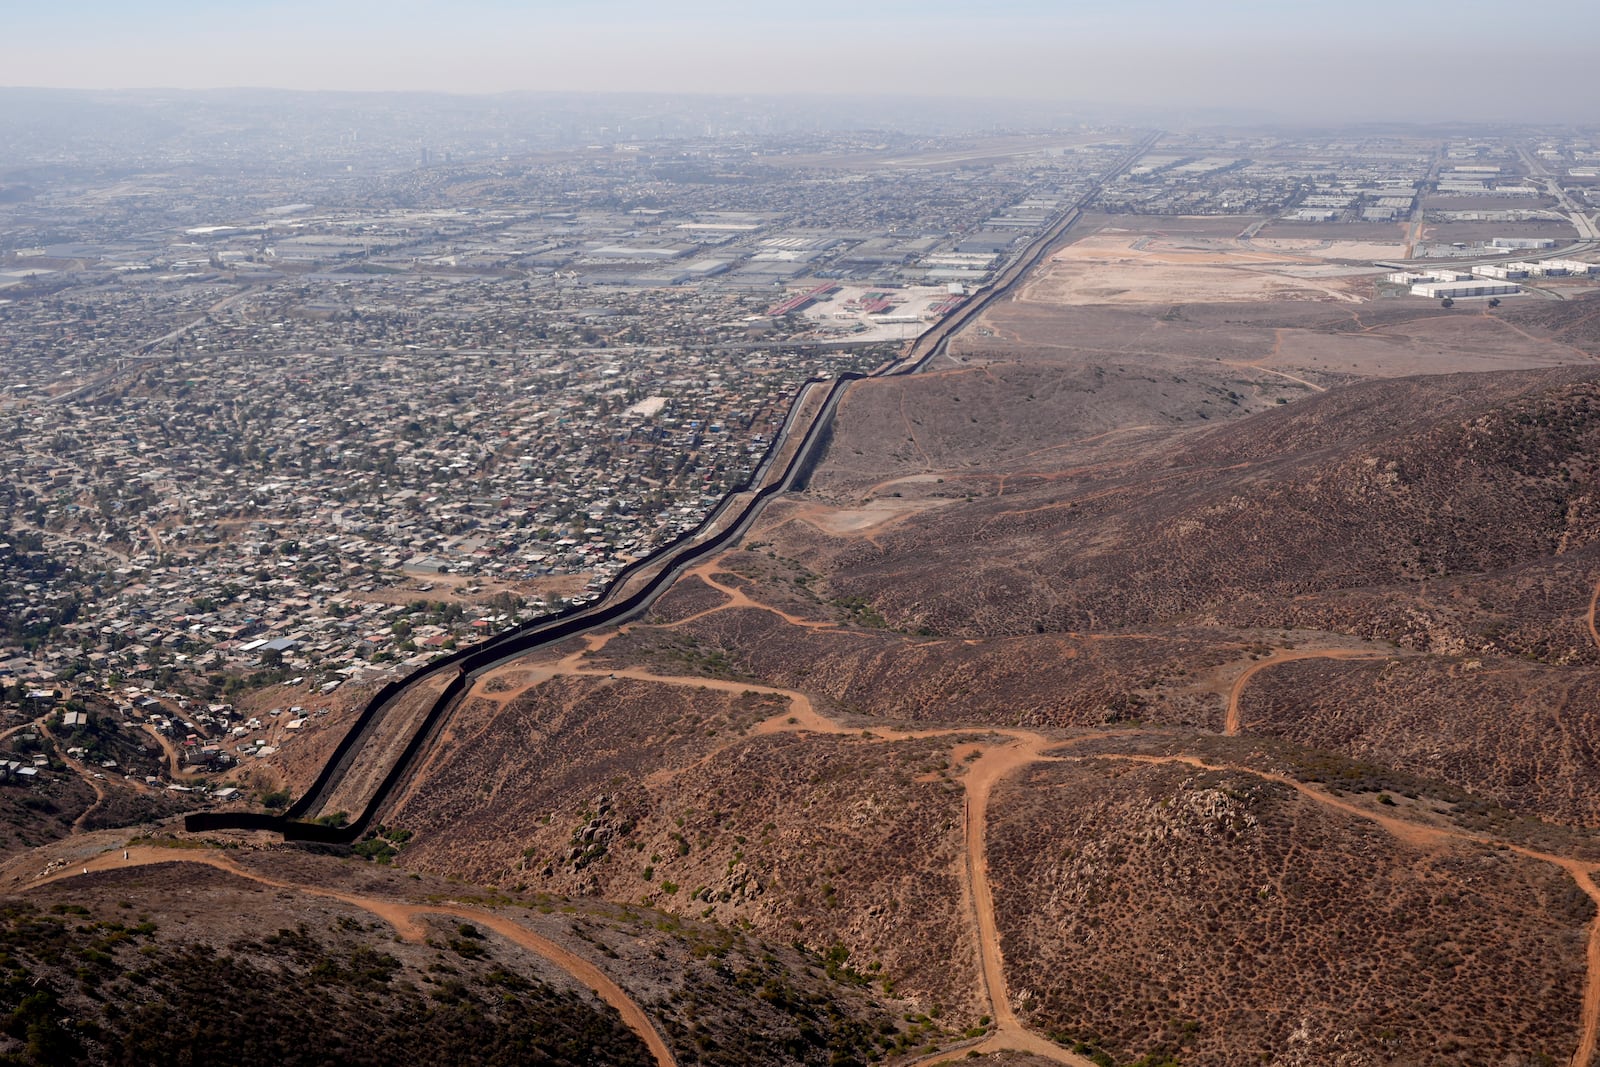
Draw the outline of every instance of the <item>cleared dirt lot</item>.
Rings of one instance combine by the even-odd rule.
[[[1513,369],[1594,362],[1596,357],[1573,331],[1600,309],[1568,307],[1558,330],[1544,328],[1545,306],[1572,302],[1577,290],[1561,302],[1540,294],[1516,297],[1490,309],[1485,301],[1460,301],[1451,310],[1419,297],[1379,297],[1376,284],[1384,269],[1363,266],[1400,250],[1381,240],[1393,226],[1265,227],[1252,238],[1241,238],[1252,219],[1103,216],[1086,221],[1083,237],[1060,250],[1014,297],[987,308],[978,326],[950,346],[957,362],[1018,358],[1119,363],[1181,358],[1265,373],[1288,399],[1360,377]],[[1320,240],[1304,230],[1330,235]]]
[[[1347,279],[1293,277],[1280,273],[1278,268],[1316,261],[1310,256],[1289,252],[1247,247],[1236,241],[1180,239],[1125,230],[1106,230],[1062,249],[1023,290],[1020,300],[1057,306],[1165,304],[1197,302],[1284,300],[1354,303],[1361,299]]]
[[[1275,219],[1267,221],[1256,234],[1257,244],[1263,239],[1326,242],[1341,244],[1357,244],[1376,245],[1394,248],[1403,245],[1408,226],[1407,222],[1371,223],[1306,223]]]
[[[1259,234],[1249,242],[1252,248],[1325,260],[1369,261],[1400,256],[1404,251],[1404,243],[1375,240],[1360,240],[1315,236],[1296,237],[1280,236],[1263,236]]]

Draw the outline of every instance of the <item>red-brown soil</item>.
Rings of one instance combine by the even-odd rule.
[[[196,897],[248,902],[304,885],[308,909],[352,909],[393,922],[404,944],[441,911],[525,925],[607,974],[681,1063],[791,1062],[778,1039],[739,1060],[725,1047],[741,1013],[832,1002],[806,1018],[839,1023],[804,1052],[965,1057],[999,1063],[1368,1064],[1592,1064],[1600,1022],[1598,744],[1583,712],[1600,696],[1600,369],[1600,306],[1579,300],[1456,313],[1404,300],[1056,308],[1025,299],[1000,303],[927,374],[857,384],[840,408],[829,454],[807,488],[769,507],[743,545],[696,567],[641,620],[508,665],[480,678],[381,819],[414,835],[396,861],[446,897],[453,876],[584,916],[583,921],[418,897],[375,865],[245,849]],[[68,875],[95,854],[89,783],[68,778],[84,794],[57,815],[66,839],[14,869],[13,888],[38,876],[43,855]],[[102,893],[97,873],[53,882],[48,892]],[[540,950],[486,919],[498,952]],[[747,1033],[808,1032],[781,1010]],[[756,964],[782,942],[798,943],[776,972]]]
[[[1106,1049],[1120,1062],[1163,1051],[1193,1064],[1227,1064],[1260,1057],[1291,1062],[1507,1062],[1544,1055],[1566,1059],[1577,1041],[1584,979],[1583,926],[1594,918],[1593,904],[1562,871],[1550,865],[1481,847],[1404,840],[1248,775],[1175,766],[1135,766],[1112,760],[1042,766],[1003,786],[993,801],[990,854],[1004,946],[1021,1007],[1032,1026]]]
[[[874,962],[896,977],[896,991],[957,1007],[971,996],[950,963],[974,951],[960,914],[954,872],[960,845],[960,789],[935,770],[947,762],[942,742],[871,743],[866,739],[752,731],[762,719],[784,725],[800,711],[785,698],[734,684],[724,693],[691,678],[675,684],[609,678],[603,675],[547,681],[500,709],[468,708],[453,724],[449,753],[428,768],[425,785],[385,817],[419,834],[406,864],[495,883],[674,908],[726,922],[748,922],[773,937],[799,937],[820,951],[842,941],[861,970]]]
[[[6,915],[65,914],[72,924],[135,918],[128,900],[140,900],[143,946],[121,934],[100,942],[97,951],[129,952],[123,971],[144,969],[142,981],[164,988],[166,965],[200,952],[207,967],[270,968],[254,976],[267,993],[284,982],[306,982],[294,969],[303,958],[316,960],[314,985],[324,998],[339,998],[352,977],[361,987],[352,1010],[368,1013],[400,1007],[415,1039],[442,1022],[428,1004],[461,1005],[474,1014],[483,1062],[510,1062],[491,1046],[496,1032],[526,1040],[516,1028],[545,1016],[539,1029],[593,1027],[596,1047],[570,1059],[542,1059],[531,1048],[523,1054],[539,1062],[685,1064],[826,1063],[903,1043],[904,1030],[855,985],[821,974],[822,960],[733,931],[656,912],[549,898],[484,897],[460,883],[256,844],[237,851],[134,845],[124,850],[104,836],[73,853],[63,848],[45,879],[12,868]],[[240,995],[222,988],[199,994],[182,985],[167,996],[212,1003],[176,1003],[173,1010],[225,1014]],[[0,932],[11,958],[30,961],[38,981],[57,981],[50,962],[9,930]],[[359,1029],[330,1016],[314,1041],[331,1055]],[[93,997],[77,1007],[82,1018],[93,1018],[100,1008]],[[25,920],[21,933],[35,940],[45,921]],[[303,1008],[284,1025],[303,1026],[317,1020]],[[139,992],[128,988],[119,999],[125,1008],[139,1003]],[[361,1062],[395,1062],[393,1051],[372,1057],[364,1050]],[[631,1030],[639,1054],[623,1053]],[[89,1049],[91,1062],[115,1062]],[[99,1032],[117,1031],[119,1015]],[[515,1007],[510,1020],[495,1009]]]

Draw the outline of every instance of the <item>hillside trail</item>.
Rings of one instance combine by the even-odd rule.
[[[1427,825],[1375,812],[1283,775],[1239,765],[1210,763],[1194,756],[1103,753],[1081,757],[1049,757],[1055,761],[1113,759],[1149,764],[1185,764],[1199,769],[1233,771],[1288,786],[1307,799],[1380,826],[1398,840],[1419,849],[1433,851],[1454,842],[1504,849],[1561,868],[1596,906],[1596,917],[1590,920],[1586,951],[1586,978],[1580,1018],[1580,1039],[1568,1067],[1590,1067],[1600,1042],[1600,888],[1593,879],[1600,865],[1511,843],[1471,832]]]
[[[1597,606],[1600,606],[1600,582],[1597,582],[1589,604],[1587,615],[1587,626],[1594,644],[1600,650],[1600,628],[1597,628]]]
[[[1593,1062],[1597,1047],[1600,1043],[1600,891],[1594,880],[1594,868],[1572,872],[1577,884],[1597,905],[1597,916],[1591,921],[1586,953],[1587,977],[1581,1015],[1582,1025],[1580,1042],[1569,1063],[1569,1067],[1589,1067]]]
[[[71,824],[69,833],[79,833],[90,815],[107,799],[107,793],[100,780],[94,778],[93,773],[75,759],[67,755],[64,748],[42,719],[37,724],[40,734],[58,750],[62,761],[80,777],[94,791],[95,799]]]
[[[188,776],[182,768],[180,754],[175,745],[152,724],[146,723],[142,728],[154,738],[162,750],[167,760],[170,774],[175,781],[179,781]]]
[[[1561,867],[1599,907],[1600,895],[1594,880],[1596,865],[1466,832],[1433,826],[1375,812],[1288,777],[1238,765],[1209,763],[1197,757],[1110,753],[1068,758],[1049,752],[1072,743],[1026,730],[952,726],[917,729],[847,726],[821,713],[807,694],[794,690],[693,675],[658,675],[640,668],[605,669],[585,666],[585,657],[603,648],[620,631],[586,636],[582,648],[525,676],[529,687],[559,675],[628,680],[740,694],[753,693],[786,698],[789,708],[752,726],[744,738],[782,733],[835,735],[878,744],[928,738],[964,738],[952,748],[952,761],[966,768],[957,779],[964,789],[963,849],[957,872],[976,939],[981,996],[994,1023],[990,1033],[913,1062],[932,1063],[959,1055],[1015,1049],[1076,1067],[1090,1067],[1092,1062],[1027,1029],[1011,1007],[987,857],[988,804],[995,784],[1032,763],[1068,760],[1119,759],[1152,764],[1182,763],[1199,769],[1234,771],[1282,784],[1316,803],[1375,824],[1405,844],[1431,852],[1456,841],[1503,848]],[[610,1002],[642,1037],[655,1032],[641,1011],[633,1017],[601,989],[606,977],[581,959],[482,909],[407,906],[303,886],[306,891],[341,899],[386,918],[400,933],[423,912],[475,918],[575,975]],[[1281,650],[1247,668],[1230,684],[1226,733],[1237,734],[1241,727],[1239,705],[1244,688],[1261,671],[1281,663],[1314,658],[1369,660],[1393,658],[1396,653],[1351,649]],[[1600,919],[1590,926],[1580,1042],[1569,1067],[1588,1067],[1600,1040]],[[738,606],[771,611],[798,626],[821,629],[816,622],[798,619],[749,597],[743,590],[714,580],[715,560],[690,569],[729,600],[672,625]],[[1600,648],[1595,619],[1600,593],[1598,584],[1588,612],[1591,632]],[[740,742],[735,739],[719,746],[690,765],[697,767]],[[688,768],[657,771],[648,784],[658,786]],[[253,877],[212,857],[196,860]],[[631,1004],[618,989],[616,999]]]
[[[105,791],[92,777],[92,773],[80,766],[77,761],[67,756],[47,725],[49,715],[47,714],[29,721],[18,724],[0,732],[0,743],[23,730],[31,728],[61,751],[61,758],[70,768],[87,782],[96,794],[96,800],[72,823],[71,832],[77,832],[90,813],[107,798]]]
[[[1056,1062],[1082,1067],[1093,1067],[1092,1062],[1027,1029],[1012,1008],[1006,976],[987,859],[988,802],[994,786],[1005,777],[1045,757],[1044,749],[1054,743],[1034,734],[1028,740],[1001,746],[976,746],[982,754],[969,764],[962,781],[966,793],[964,887],[972,904],[977,929],[981,976],[985,996],[990,1005],[994,1030],[972,1049],[979,1054],[1007,1049],[1029,1052]]]
[[[48,718],[48,714],[15,725],[0,731],[0,742],[6,741],[17,733],[31,728],[37,732],[39,728]]]
[[[1398,840],[1424,851],[1435,851],[1453,839],[1488,845],[1503,845],[1496,840],[1374,812],[1287,776],[1240,764],[1211,762],[1196,756],[1182,755],[1157,755],[1141,753],[1097,753],[1083,756],[1055,756],[1056,761],[1083,762],[1097,760],[1116,760],[1149,765],[1185,765],[1200,770],[1239,773],[1286,786],[1312,801],[1378,825]],[[1565,866],[1578,863],[1568,858],[1540,853],[1514,846],[1505,846],[1535,858]]]
[[[977,535],[986,535],[991,527],[1004,526],[1007,521],[1021,517],[1045,512],[1078,508],[1105,498],[1126,494],[1128,489],[1120,484],[1108,488],[1081,493],[1067,500],[1028,507],[1004,509],[989,516],[978,526]],[[1254,462],[1252,460],[1226,466],[1194,469],[1178,469],[1150,474],[1145,482],[1150,487],[1158,483],[1246,469]],[[1047,473],[1013,472],[1007,477],[1033,477],[1042,482],[1068,480],[1079,477],[1083,472],[1094,470],[1103,465],[1095,464],[1063,471]]]
[[[1586,362],[1596,362],[1595,354],[1578,347],[1548,336],[1542,337],[1531,333],[1518,327],[1501,316],[1488,316],[1497,324],[1529,341],[1545,346],[1559,349],[1563,349],[1580,357]]]
[[[970,1051],[979,1054],[1013,1048],[1077,1067],[1088,1067],[1090,1062],[1026,1028],[1011,1007],[987,858],[988,802],[995,784],[1029,764],[1064,759],[1049,751],[1072,743],[1024,730],[950,726],[921,729],[847,726],[825,715],[800,691],[692,675],[660,675],[638,668],[611,670],[586,666],[585,657],[604,648],[614,634],[586,636],[584,647],[529,677],[531,684],[559,675],[614,678],[733,693],[758,693],[787,699],[789,708],[750,727],[744,737],[788,733],[844,736],[870,744],[943,737],[965,739],[953,748],[952,761],[967,767],[959,779],[964,789],[963,850],[957,873],[976,939],[981,997],[988,1004],[993,1027],[988,1034],[915,1062],[931,1063]],[[1431,826],[1375,812],[1288,777],[1237,765],[1209,763],[1197,757],[1108,754],[1066,759],[1121,759],[1149,763],[1182,763],[1199,769],[1235,771],[1284,785],[1314,802],[1379,826],[1402,843],[1430,852],[1455,842],[1505,848],[1527,857],[1560,866],[1600,908],[1592,864],[1466,832]],[[1240,701],[1245,688],[1259,672],[1285,662],[1310,659],[1375,660],[1395,658],[1395,651],[1354,649],[1278,650],[1266,659],[1250,664],[1229,685],[1225,733],[1235,736],[1241,729]],[[1569,1067],[1589,1067],[1600,1038],[1600,920],[1598,916],[1589,929],[1580,1043]],[[806,629],[819,628],[817,623],[793,618],[716,579],[714,559],[691,569],[729,600],[689,619],[740,606],[769,610]],[[656,788],[689,768],[668,768],[651,775],[648,784]],[[1600,607],[1599,584],[1590,603],[1589,625],[1599,647],[1594,618]],[[689,766],[700,766],[735,744],[737,740],[718,746]]]
[[[1418,850],[1433,851],[1454,842],[1501,848],[1562,868],[1600,910],[1600,891],[1593,879],[1598,865],[1473,833],[1432,826],[1376,812],[1286,776],[1236,764],[1213,764],[1196,757],[1128,754],[1064,757],[1050,752],[1071,743],[1029,731],[950,727],[913,730],[847,727],[819,713],[806,695],[790,690],[767,689],[720,681],[713,688],[787,695],[793,702],[793,713],[781,713],[754,726],[751,735],[805,732],[847,736],[871,743],[984,734],[1006,738],[1003,744],[979,741],[960,746],[951,754],[959,763],[961,748],[977,754],[960,780],[965,792],[964,857],[960,873],[964,895],[971,901],[984,993],[995,1028],[984,1039],[961,1047],[981,1054],[1006,1049],[1028,1051],[1055,1061],[1086,1067],[1091,1062],[1026,1029],[1011,1007],[987,861],[988,800],[996,783],[1030,764],[1075,759],[1119,759],[1152,764],[1180,763],[1201,769],[1239,772],[1289,787],[1313,802],[1379,826],[1396,839]],[[1580,1043],[1569,1067],[1588,1067],[1600,1042],[1600,913],[1589,931]],[[1249,677],[1277,663],[1314,658],[1371,660],[1392,658],[1393,653],[1338,649],[1283,653],[1255,664],[1234,683],[1229,709],[1236,713],[1237,699]],[[670,677],[628,671],[625,675],[666,684],[700,685],[709,680],[692,677]],[[952,1054],[949,1050],[921,1062],[933,1063]],[[593,675],[607,672],[580,670],[574,672]]]
[[[878,744],[933,738],[967,738],[952,753],[952,762],[967,768],[959,778],[965,792],[964,845],[958,876],[966,899],[970,901],[980,967],[979,978],[995,1029],[971,1047],[981,1052],[1008,1049],[1024,1050],[1073,1067],[1093,1067],[1093,1063],[1026,1029],[1010,1006],[988,872],[986,840],[988,798],[996,782],[1021,768],[1046,757],[1046,750],[1062,742],[1031,731],[982,727],[939,727],[920,729],[848,727],[821,713],[807,694],[800,691],[693,675],[660,675],[638,668],[607,669],[582,666],[585,656],[604,647],[611,635],[588,635],[583,648],[536,672],[540,679],[561,676],[632,680],[648,683],[739,694],[754,693],[785,698],[789,708],[752,726],[745,738],[783,733],[832,735]],[[687,767],[664,769],[648,776],[647,785],[657,788],[688,769],[705,764],[737,742],[723,743]],[[1004,743],[973,742],[973,737],[1003,737]],[[733,591],[712,581],[712,585],[731,595]],[[963,759],[963,753],[976,754],[976,760]]]
[[[1253,663],[1236,677],[1229,690],[1224,730],[1226,736],[1236,736],[1242,728],[1240,700],[1245,687],[1256,675],[1267,668],[1288,662],[1312,659],[1362,660],[1393,659],[1399,653],[1350,649],[1304,650],[1279,650],[1274,651],[1267,659]]]
[[[1046,751],[1062,742],[1031,731],[977,727],[945,727],[913,729],[875,727],[868,729],[846,726],[820,713],[805,693],[695,676],[662,676],[635,669],[608,671],[573,666],[562,672],[587,677],[611,677],[739,693],[752,692],[788,697],[790,708],[753,726],[746,736],[762,736],[783,733],[807,733],[840,736],[875,744],[934,738],[1002,737],[1005,742],[967,741],[952,750],[952,761],[967,768],[958,779],[965,793],[964,844],[958,875],[965,897],[971,904],[983,999],[988,1003],[994,1030],[970,1047],[980,1053],[1008,1049],[1025,1051],[1074,1067],[1093,1067],[1092,1062],[1027,1029],[1011,1008],[989,875],[986,848],[988,798],[995,784],[1017,770],[1049,757]],[[680,768],[650,775],[649,785],[660,785],[688,768]],[[702,765],[732,745],[728,743],[699,758],[691,767]],[[974,760],[963,759],[963,753],[977,754]]]
[[[1274,329],[1274,343],[1269,353],[1255,360],[1228,360],[1222,361],[1225,365],[1243,369],[1249,369],[1283,378],[1306,386],[1318,393],[1327,392],[1327,387],[1287,372],[1263,365],[1280,356],[1287,330],[1282,328]]]
[[[953,502],[950,498],[903,496],[899,492],[886,496],[872,496],[868,490],[856,507],[809,498],[794,501],[777,520],[764,525],[763,532],[770,536],[799,523],[826,538],[854,539],[869,545],[879,552],[886,551],[882,538],[904,526],[917,516]],[[935,477],[931,474],[910,476],[896,481],[906,484]],[[967,479],[964,475],[950,473],[949,478],[957,483]]]
[[[742,588],[721,583],[713,575],[726,572],[718,565],[718,557],[685,571],[679,580],[693,576],[728,598],[727,602],[703,610],[681,619],[666,623],[652,624],[664,629],[675,629],[716,613],[743,608],[771,613],[790,625],[815,632],[842,632],[840,627],[833,623],[802,618],[770,604],[752,599]]]
[[[1251,369],[1261,373],[1268,374],[1288,380],[1307,387],[1315,392],[1322,393],[1327,391],[1327,387],[1286,371],[1258,365],[1253,363],[1241,363],[1233,361],[1224,361],[1226,365]]]
[[[114,870],[176,862],[205,865],[263,886],[337,900],[366,911],[390,925],[404,942],[421,943],[427,939],[427,929],[419,920],[424,915],[445,915],[482,924],[522,948],[535,953],[580,982],[618,1012],[623,1022],[645,1042],[659,1067],[676,1067],[675,1057],[648,1016],[628,994],[591,962],[508,918],[482,908],[447,904],[415,905],[273,878],[238,867],[224,857],[197,850],[182,850],[137,846],[125,850],[126,861],[113,849],[89,861],[87,865],[70,866],[27,883],[22,889],[31,889],[53,882],[103,870]]]
[[[1422,849],[1433,850],[1451,842],[1459,842],[1508,851],[1559,867],[1581,882],[1600,870],[1600,864],[1509,842],[1489,835],[1435,825],[1374,811],[1289,776],[1241,764],[1208,761],[1196,756],[1172,754],[1164,755],[1107,752],[1080,756],[1054,755],[1043,757],[1053,762],[1076,762],[1105,759],[1154,765],[1183,764],[1202,770],[1240,773],[1289,787],[1309,800],[1378,825],[1397,839]],[[1580,888],[1600,905],[1600,890],[1580,884]]]

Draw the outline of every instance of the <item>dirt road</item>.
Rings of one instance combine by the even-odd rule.
[[[1325,650],[1276,650],[1266,659],[1250,665],[1235,679],[1229,691],[1224,730],[1225,735],[1236,736],[1242,728],[1240,709],[1240,701],[1244,688],[1255,675],[1268,668],[1282,663],[1310,659],[1373,660],[1394,658],[1397,653],[1373,650],[1341,649]]]
[[[718,565],[720,557],[715,557],[710,561],[699,564],[685,572],[680,578],[696,577],[729,599],[725,602],[662,626],[667,629],[677,628],[713,614],[734,609],[747,609],[764,611],[776,615],[788,624],[804,629],[815,631],[837,631],[841,628],[830,622],[803,619],[772,605],[754,600],[747,595],[743,589],[717,581],[714,575],[724,569]]]
[[[1006,1049],[1025,1051],[1074,1067],[1093,1067],[1092,1062],[1027,1029],[1010,1005],[993,899],[989,884],[986,850],[987,804],[994,785],[1013,772],[1047,757],[1046,750],[1062,743],[1031,731],[949,727],[911,730],[878,727],[868,732],[836,722],[819,712],[809,698],[801,692],[693,676],[661,676],[634,669],[611,671],[579,667],[580,651],[551,670],[550,674],[617,678],[738,693],[753,692],[786,697],[790,708],[754,726],[749,734],[757,736],[779,733],[812,733],[851,737],[863,743],[880,744],[941,737],[966,738],[951,754],[952,762],[968,768],[960,780],[966,794],[963,859],[958,874],[966,899],[970,902],[980,968],[979,980],[994,1028],[988,1036],[970,1047],[981,1053]],[[654,774],[648,784],[655,785],[681,770]],[[975,735],[1004,738],[1001,742],[971,741]],[[698,761],[709,760],[729,746],[722,746]],[[972,751],[979,755],[975,760],[964,759]]]
[[[1076,1067],[1090,1067],[1090,1061],[1029,1030],[1011,1005],[987,856],[988,804],[996,784],[1031,764],[1064,760],[1121,760],[1146,763],[1183,763],[1200,769],[1233,771],[1284,785],[1311,801],[1377,825],[1410,847],[1428,850],[1464,843],[1508,848],[1529,858],[1558,865],[1600,906],[1593,864],[1375,810],[1286,776],[1237,765],[1211,763],[1194,756],[1110,753],[1076,756],[1058,754],[1073,741],[1024,730],[975,727],[900,728],[848,726],[822,714],[805,692],[692,675],[658,675],[639,668],[608,669],[589,666],[585,656],[604,647],[615,633],[586,635],[582,648],[555,662],[519,666],[517,682],[491,695],[498,702],[559,676],[618,679],[739,694],[752,692],[784,698],[788,707],[754,726],[742,737],[787,733],[843,736],[865,745],[947,737],[965,800],[958,879],[969,908],[979,972],[975,977],[992,1023],[988,1034],[916,1063],[1011,1049]],[[110,852],[90,862],[90,870],[164,862],[199,862],[266,885],[340,900],[385,919],[403,939],[415,941],[424,937],[423,915],[448,915],[477,922],[561,968],[613,1006],[649,1046],[658,1064],[673,1064],[673,1056],[643,1009],[592,963],[534,933],[510,917],[480,908],[449,904],[417,905],[279,881],[243,870],[216,853],[139,848],[124,863]],[[1374,648],[1281,649],[1245,667],[1229,684],[1225,732],[1236,735],[1242,727],[1240,705],[1243,690],[1259,672],[1281,663],[1309,659],[1380,660],[1401,654]],[[1568,1067],[1590,1067],[1600,1040],[1600,919],[1590,924],[1579,1044]],[[797,618],[749,596],[746,590],[716,580],[714,559],[691,570],[727,599],[697,616],[735,607],[770,611],[800,628],[833,629],[830,624]],[[1596,615],[1600,608],[1599,584],[1589,604],[1588,627],[1599,648]],[[81,863],[32,882],[36,885],[80,873]],[[660,770],[647,784],[655,789],[683,768]],[[742,739],[732,738],[700,759],[707,761]],[[510,670],[490,676],[510,681]]]
[[[478,922],[525,949],[539,955],[591,989],[604,1002],[617,1010],[624,1023],[644,1041],[659,1067],[676,1067],[675,1057],[645,1012],[625,991],[590,962],[501,914],[470,906],[442,904],[416,905],[271,878],[240,868],[219,855],[207,851],[136,847],[126,850],[127,860],[122,859],[123,851],[112,849],[84,865],[71,866],[26,884],[25,889],[79,876],[83,873],[178,862],[206,865],[258,884],[336,900],[367,911],[388,923],[404,941],[419,943],[426,939],[427,929],[419,920],[424,915],[446,915]]]
[[[1433,850],[1454,841],[1490,845],[1504,844],[1491,839],[1379,813],[1290,778],[1242,766],[1211,764],[1197,757],[1106,754],[1076,758],[1053,753],[1072,742],[1024,730],[949,727],[911,730],[878,726],[867,732],[827,718],[803,692],[704,677],[658,675],[634,668],[613,671],[583,666],[584,653],[603,647],[611,635],[589,635],[585,649],[535,671],[530,684],[559,675],[616,678],[737,693],[754,692],[787,698],[789,709],[755,725],[746,736],[806,732],[850,737],[866,744],[943,737],[953,739],[952,763],[968,768],[960,780],[965,792],[962,859],[957,874],[970,909],[980,968],[977,978],[994,1027],[986,1036],[917,1062],[932,1063],[969,1052],[1025,1051],[1059,1063],[1088,1067],[1092,1062],[1027,1029],[1011,1007],[987,858],[988,802],[995,784],[1032,763],[1068,759],[1117,759],[1153,763],[1182,763],[1205,769],[1237,771],[1288,786],[1314,802],[1377,824],[1410,847]],[[1400,654],[1386,649],[1281,650],[1246,667],[1229,685],[1225,732],[1235,735],[1241,728],[1239,700],[1250,680],[1265,669],[1288,661],[1316,659],[1388,660]],[[1600,922],[1591,925],[1580,1045],[1570,1067],[1588,1067],[1600,1038]],[[1508,847],[1531,858],[1560,865],[1599,906],[1591,864],[1518,846]],[[710,579],[714,561],[703,564],[702,578],[730,599],[710,611],[725,610],[732,605],[783,612],[749,597],[746,592]],[[648,783],[654,788],[680,770],[661,771]],[[731,741],[700,758],[702,763],[736,742]],[[1600,595],[1599,587],[1591,604],[1591,619]]]
[[[75,833],[81,831],[88,818],[107,798],[106,791],[100,780],[93,777],[94,773],[77,760],[67,755],[64,746],[56,739],[42,718],[35,723],[40,733],[57,750],[62,761],[91,788],[95,796],[95,801],[79,814],[71,825],[71,831]]]
[[[174,781],[180,781],[187,775],[182,765],[180,752],[174,744],[152,724],[146,723],[143,728],[158,744],[164,753],[167,761],[170,775]]]
[[[1587,946],[1587,976],[1581,1016],[1582,1026],[1580,1042],[1569,1063],[1569,1067],[1591,1067],[1600,1039],[1600,911],[1591,922]],[[1581,889],[1600,907],[1600,894],[1593,877],[1593,869],[1573,870],[1573,875]]]
[[[986,847],[988,800],[995,784],[1010,774],[1043,758],[1048,741],[1037,736],[1012,744],[982,748],[982,755],[970,764],[963,781],[966,792],[966,844],[965,879],[975,915],[983,985],[994,1022],[994,1032],[973,1048],[980,1053],[1009,1049],[1027,1051],[1057,1062],[1083,1067],[1092,1067],[1092,1062],[1028,1030],[1011,1007],[990,881]]]
[[[1210,763],[1197,757],[1177,755],[1163,756],[1110,753],[1070,759],[1112,759],[1151,764],[1183,764],[1201,769],[1234,771],[1287,786],[1309,800],[1376,824],[1400,841],[1419,849],[1434,849],[1457,842],[1503,849],[1562,868],[1597,907],[1597,917],[1591,921],[1587,940],[1585,989],[1580,1016],[1580,1040],[1568,1067],[1590,1067],[1600,1040],[1600,889],[1593,879],[1598,866],[1567,857],[1505,842],[1480,834],[1428,825],[1376,812],[1332,795],[1303,782],[1277,774],[1239,765]]]
[[[1597,582],[1595,589],[1590,601],[1587,614],[1587,625],[1592,638],[1597,648],[1600,648],[1600,631],[1597,627],[1596,618],[1597,608],[1600,604],[1600,582]]]

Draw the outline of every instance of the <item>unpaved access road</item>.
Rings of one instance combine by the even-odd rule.
[[[445,904],[419,905],[276,879],[241,868],[217,853],[196,849],[174,849],[139,846],[123,850],[111,849],[86,863],[67,867],[27,883],[26,889],[103,870],[117,870],[177,862],[206,865],[260,885],[334,899],[361,909],[387,922],[402,940],[418,944],[426,939],[427,930],[420,920],[424,915],[446,915],[482,924],[513,943],[544,958],[592,990],[604,1002],[619,1012],[623,1022],[644,1041],[659,1067],[676,1067],[676,1059],[650,1018],[633,999],[594,964],[501,914],[473,906]]]

